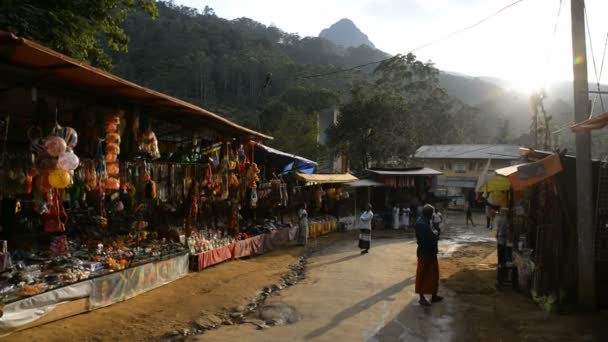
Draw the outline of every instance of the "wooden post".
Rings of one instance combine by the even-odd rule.
[[[578,130],[576,134],[576,165],[577,199],[578,269],[578,300],[582,309],[591,310],[596,309],[595,276],[595,253],[592,197],[593,199],[592,182],[590,132],[586,130]],[[571,0],[572,36],[574,87],[574,106],[575,122],[579,122],[587,119],[590,113],[588,90],[586,44],[585,15],[585,0]]]

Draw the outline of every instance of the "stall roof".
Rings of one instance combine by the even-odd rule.
[[[386,186],[385,184],[369,179],[359,179],[361,180],[354,181],[346,184],[346,186],[353,187],[382,187]]]
[[[595,116],[581,122],[575,124],[571,127],[572,131],[587,130],[591,130],[600,129],[608,126],[608,112],[600,114]]]
[[[144,87],[109,73],[86,64],[29,40],[4,31],[0,31],[0,62],[35,72],[41,72],[55,80],[66,83],[76,88],[84,89],[129,100],[143,105],[169,109],[194,116],[206,118],[216,125],[226,130],[238,132],[242,135],[248,135],[260,139],[272,139],[272,137],[244,127],[218,115],[190,103]]]
[[[318,165],[317,162],[312,161],[308,159],[292,154],[281,151],[265,145],[261,143],[257,142],[259,143],[256,143],[256,147],[258,147],[268,153],[284,157],[291,159],[293,159],[304,162],[308,164]]]
[[[354,176],[348,173],[342,174],[307,174],[297,173],[297,178],[308,183],[320,183],[318,184],[327,183],[347,183],[356,181],[359,179]]]
[[[535,162],[516,165],[499,169],[495,171],[496,174],[508,178],[511,184],[513,189],[518,190],[537,184],[557,174],[563,170],[559,155],[555,153],[551,155]]]
[[[449,144],[445,145],[424,145],[417,149],[414,158],[421,159],[495,159],[514,160],[519,159],[519,151],[517,145],[496,144],[492,145],[474,144]]]
[[[389,168],[372,168],[365,170],[378,175],[399,176],[429,176],[442,175],[442,172],[429,168],[423,167],[421,168],[400,168],[402,169],[396,168],[393,169]]]

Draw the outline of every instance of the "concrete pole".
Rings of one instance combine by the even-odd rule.
[[[592,310],[596,308],[595,277],[595,261],[594,224],[592,197],[593,197],[591,159],[590,132],[585,130],[581,130],[576,133],[576,171],[577,193],[577,222],[578,244],[578,299],[580,307],[586,310]],[[585,0],[571,0],[572,34],[574,83],[574,106],[575,122],[579,122],[587,119],[590,113],[589,98],[588,90],[585,17]]]

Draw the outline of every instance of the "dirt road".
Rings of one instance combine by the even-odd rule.
[[[284,303],[297,308],[301,320],[294,324],[259,331],[252,325],[224,327],[190,340],[197,341],[352,341],[594,341],[608,341],[602,325],[607,316],[582,317],[578,316],[561,316],[544,312],[527,297],[509,290],[497,292],[494,286],[496,261],[495,246],[490,232],[481,227],[467,228],[455,224],[445,232],[446,238],[440,245],[441,292],[446,296],[446,300],[429,308],[419,307],[414,290],[414,279],[416,263],[415,241],[389,232],[374,232],[373,248],[368,255],[359,255],[354,238],[335,243],[310,258],[306,280],[270,299],[274,303]]]
[[[310,256],[305,280],[270,297],[266,303],[288,304],[296,310],[300,320],[293,324],[261,330],[250,324],[226,326],[187,339],[196,341],[431,341],[608,341],[608,332],[604,327],[608,319],[607,315],[579,316],[563,316],[545,313],[527,297],[509,290],[497,292],[494,287],[496,261],[495,248],[491,233],[482,227],[470,228],[460,226],[464,218],[454,217],[444,232],[440,247],[441,291],[447,300],[428,308],[419,307],[414,290],[416,259],[416,244],[411,235],[390,231],[374,231],[370,254],[360,255],[356,245],[356,233],[341,233],[322,238],[317,252]],[[303,250],[299,248],[290,248],[256,258],[225,263],[199,273],[191,274],[183,279],[120,304],[11,335],[6,341],[130,341],[161,340],[171,332],[189,328],[202,311],[216,313],[249,302],[261,288],[276,283],[289,265],[297,262]]]

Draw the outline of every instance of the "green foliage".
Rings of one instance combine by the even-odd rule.
[[[290,110],[284,112],[275,129],[268,132],[276,139],[268,143],[272,146],[316,161],[321,155],[321,146],[317,143],[318,123],[316,113],[309,114],[294,110]]]
[[[409,157],[420,144],[439,144],[464,142],[475,132],[474,121],[475,112],[472,108],[450,98],[444,90],[439,86],[438,71],[432,64],[417,61],[413,54],[400,55],[380,64],[373,73],[378,77],[374,82],[362,82],[353,87],[351,100],[341,106],[338,124],[329,133],[331,143],[351,158],[351,164],[354,169],[360,170],[373,165],[406,165]]]
[[[499,129],[498,135],[495,141],[498,144],[508,144],[512,142],[511,134],[510,121],[509,119],[503,118],[501,123]]]
[[[307,88],[300,86],[289,89],[269,104],[260,114],[260,129],[276,138],[268,145],[314,160],[321,157],[322,149],[317,140],[319,132],[318,121],[318,112],[332,107],[338,103],[338,95],[326,89]]]
[[[121,26],[129,14],[137,10],[141,10],[151,17],[156,17],[158,13],[155,0],[108,0],[98,1],[94,0],[76,1],[18,0],[3,0],[0,9],[0,29],[8,31],[20,36],[31,39],[77,59],[93,64],[105,69],[111,69],[111,58],[105,53],[106,48],[115,51],[127,51],[129,38]]]

